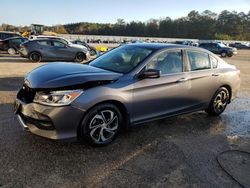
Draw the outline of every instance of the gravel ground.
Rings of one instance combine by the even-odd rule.
[[[232,102],[220,117],[209,117],[203,111],[148,123],[135,127],[119,136],[113,143],[106,147],[94,148],[83,144],[52,141],[36,136],[22,130],[12,112],[12,103],[15,97],[16,90],[21,86],[24,74],[41,64],[30,63],[25,59],[16,56],[12,57],[5,54],[0,54],[0,187],[29,187],[33,188],[52,187],[176,187],[240,187],[240,184],[223,170],[216,159],[221,152],[229,150],[238,150],[250,152],[250,51],[242,51],[236,56],[224,60],[235,65],[241,70],[242,85],[238,98]],[[222,161],[227,168],[234,169],[238,179],[246,187],[250,187],[249,167],[249,156],[241,163],[235,162],[235,165],[228,165],[229,162],[234,164],[233,160],[241,157],[230,158],[226,155],[222,157]]]

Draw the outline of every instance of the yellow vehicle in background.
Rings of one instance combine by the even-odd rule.
[[[99,45],[94,47],[96,48],[96,51],[103,52],[107,52],[109,50],[107,46]]]
[[[49,31],[44,31],[44,25],[36,24],[31,24],[31,29],[30,31],[26,31],[22,33],[22,36],[28,38],[32,35],[42,35],[53,36],[57,36],[57,33]]]

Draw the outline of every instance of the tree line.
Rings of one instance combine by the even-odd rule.
[[[172,19],[169,17],[158,19],[151,19],[145,22],[137,21],[132,21],[128,23],[122,19],[118,19],[116,23],[114,24],[90,23],[86,22],[74,23],[62,25],[58,25],[44,28],[47,30],[62,34],[68,33],[69,34],[100,35],[119,36],[127,36],[150,37],[175,38],[211,39],[226,40],[250,40],[250,10],[247,14],[243,12],[229,11],[225,10],[218,14],[208,10],[206,10],[200,13],[200,12],[193,10],[187,16],[176,19]],[[12,26],[20,31],[26,27],[16,27]],[[3,28],[4,23],[2,26],[2,30],[7,28]],[[8,28],[10,30],[14,28]],[[0,28],[1,31],[1,25]]]

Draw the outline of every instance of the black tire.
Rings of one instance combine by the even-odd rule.
[[[222,51],[221,53],[221,57],[227,57],[227,52],[226,51]]]
[[[78,130],[78,138],[80,142],[87,142],[92,145],[97,146],[103,146],[108,144],[112,142],[117,136],[122,126],[123,118],[120,111],[115,105],[107,103],[103,103],[96,106],[91,109],[85,116]],[[111,115],[113,112],[113,116]],[[110,117],[112,116],[113,118]]]
[[[96,50],[92,49],[90,51],[90,55],[93,56],[95,56],[97,54]]]
[[[218,89],[214,95],[209,105],[209,107],[205,110],[209,115],[214,116],[218,116],[222,113],[223,113],[226,108],[228,103],[229,103],[230,99],[230,94],[227,88],[223,87],[222,87]]]
[[[75,57],[74,61],[79,63],[85,60],[86,60],[86,55],[84,53],[80,52],[78,52]]]
[[[30,53],[29,57],[30,61],[37,63],[41,61],[42,59],[42,57],[40,53],[36,52],[31,52],[33,53]]]

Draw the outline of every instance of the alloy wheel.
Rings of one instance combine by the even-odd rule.
[[[94,115],[90,122],[89,126],[90,132],[90,136],[95,143],[100,144],[104,143],[109,140],[111,139],[115,136],[118,129],[119,124],[119,120],[117,115],[114,111],[110,110],[103,110]]]
[[[8,51],[9,54],[12,55],[16,54],[16,52],[14,48],[9,48]]]
[[[30,60],[34,62],[40,62],[41,60],[41,55],[38,53],[35,52],[30,55]]]
[[[214,111],[217,113],[221,113],[226,107],[228,103],[229,98],[229,94],[225,91],[223,90],[219,92],[215,98],[213,102]]]
[[[76,62],[82,62],[85,58],[83,53],[77,53],[75,59]]]
[[[226,52],[222,52],[221,55],[222,57],[226,57],[227,56]]]

